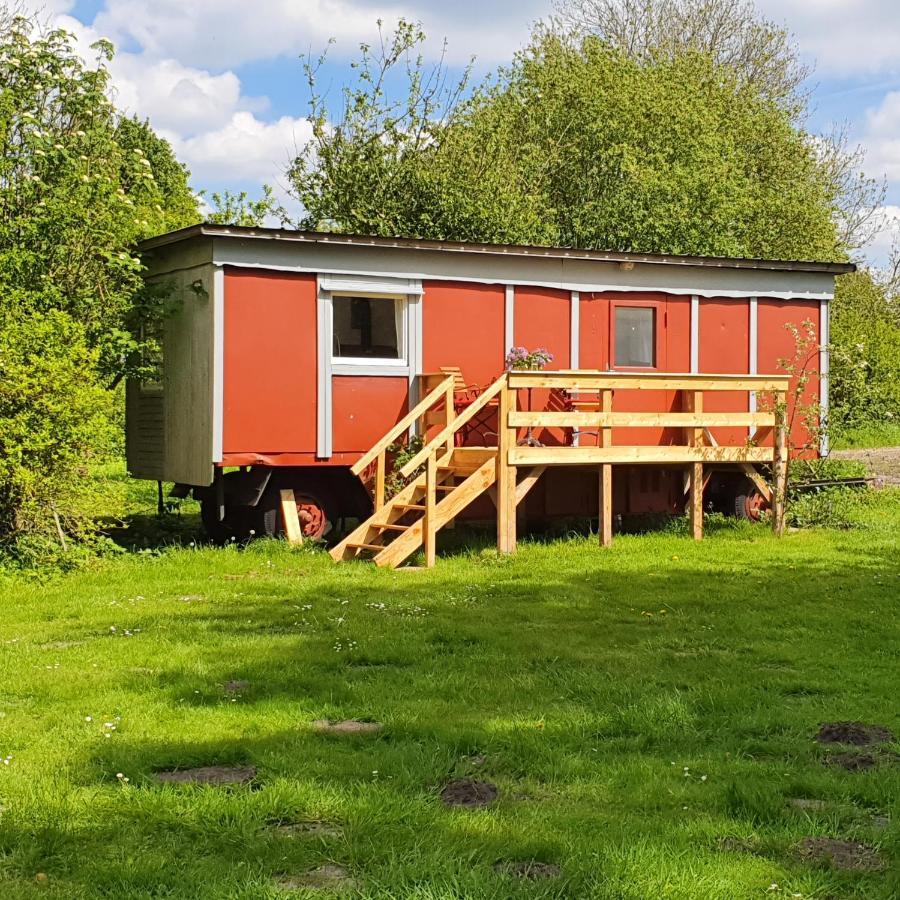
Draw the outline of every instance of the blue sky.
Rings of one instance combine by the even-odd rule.
[[[323,49],[330,37],[336,40],[322,75],[337,96],[361,41],[377,39],[376,19],[391,23],[401,16],[422,22],[430,38],[430,54],[436,58],[446,37],[451,69],[458,74],[471,56],[477,56],[476,71],[483,74],[509,59],[527,37],[533,23],[551,13],[551,0],[387,0],[153,0],[28,0],[77,35],[85,47],[98,36],[110,37],[120,50],[112,68],[118,103],[129,111],[150,118],[192,170],[195,188],[258,191],[264,181],[284,188],[282,171],[308,134],[306,88],[299,56]],[[867,150],[866,173],[887,179],[888,191],[883,212],[885,227],[867,255],[876,263],[884,259],[900,216],[900,5],[894,0],[756,0],[761,13],[792,30],[804,59],[816,67],[808,85],[811,91],[810,128],[818,132],[846,122],[851,138]]]

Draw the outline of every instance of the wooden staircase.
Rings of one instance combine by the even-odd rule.
[[[449,523],[474,500],[489,490],[496,480],[497,448],[456,448],[435,459],[434,466],[427,465],[426,470],[361,524],[330,552],[336,561],[358,558],[371,558],[377,566],[397,567],[425,545],[428,565],[433,565],[434,534]]]

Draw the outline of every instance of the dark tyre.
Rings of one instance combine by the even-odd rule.
[[[734,513],[736,517],[749,521],[756,522],[760,520],[763,511],[766,507],[766,502],[763,496],[756,490],[739,493],[735,498],[734,505]]]

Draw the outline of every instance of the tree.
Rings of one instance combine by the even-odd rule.
[[[271,186],[264,183],[262,196],[254,201],[244,190],[236,194],[228,190],[221,193],[215,192],[211,195],[213,206],[206,218],[209,223],[250,227],[263,227],[272,219],[284,228],[290,224],[290,218],[285,208],[277,199]]]
[[[138,240],[196,218],[185,171],[146,124],[120,119],[108,97],[111,45],[103,40],[94,45],[95,61],[88,66],[76,51],[72,38],[62,30],[44,31],[34,20],[15,16],[5,7],[0,10],[0,349],[3,372],[0,385],[0,543],[17,542],[25,531],[56,533],[55,522],[74,523],[75,502],[83,476],[74,463],[107,452],[111,442],[109,386],[124,375],[144,371],[157,346],[136,336],[139,321],[164,316],[167,309],[160,296],[142,289],[140,262],[132,250]]]
[[[753,87],[762,98],[782,107],[798,130],[805,128],[807,101],[804,85],[812,71],[801,60],[793,34],[760,14],[751,0],[555,0],[556,16],[551,25],[558,35],[575,36],[593,35],[629,57],[649,66],[693,53],[704,54],[718,67],[730,69],[740,84]],[[878,229],[878,212],[886,193],[886,180],[866,176],[862,170],[865,150],[850,143],[846,127],[840,126],[810,140],[819,163],[821,181],[829,195],[842,251],[851,254],[869,244]]]
[[[751,0],[555,0],[556,26],[579,35],[593,34],[631,58],[652,62],[696,52],[708,56],[718,65],[732,68],[744,83],[751,85],[764,97],[792,111],[802,102],[801,89],[811,71],[800,62],[794,38],[787,30],[760,16]]]
[[[346,90],[342,118],[331,126],[312,71],[314,139],[288,173],[306,213],[306,227],[434,238],[550,244],[670,253],[829,259],[841,254],[828,185],[823,182],[815,149],[787,112],[729,69],[698,53],[686,53],[645,64],[591,36],[576,40],[543,31],[493,82],[480,86],[465,100],[466,81],[449,87],[442,67],[426,70],[416,52],[423,35],[404,25],[378,55],[365,46],[357,83]],[[386,100],[383,84],[397,81],[397,68],[404,67],[406,90],[398,101]]]

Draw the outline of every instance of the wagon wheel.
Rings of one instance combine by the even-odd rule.
[[[320,494],[313,489],[306,489],[294,487],[293,491],[303,537],[312,540],[322,539],[331,529],[334,521],[333,510],[324,493]],[[270,487],[259,501],[257,519],[259,526],[258,534],[262,536],[275,537],[284,535],[284,525],[281,515],[280,490]]]
[[[735,498],[735,515],[739,518],[750,521],[757,522],[761,519],[763,511],[768,508],[768,503],[760,492],[756,490],[751,490],[745,493],[739,493]]]
[[[319,498],[307,493],[295,490],[294,495],[302,533],[304,538],[319,540],[330,530],[331,524],[324,504]]]

